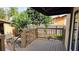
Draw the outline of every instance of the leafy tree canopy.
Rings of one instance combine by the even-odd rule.
[[[10,7],[9,11],[8,12],[10,17],[13,16],[17,16],[18,14],[18,8],[16,7]]]
[[[28,17],[32,20],[32,24],[45,24],[45,25],[49,23],[51,19],[50,18],[49,16],[46,16],[42,14],[31,8],[28,8],[27,11]]]
[[[3,8],[0,8],[0,19],[4,19],[5,17],[5,12]]]
[[[16,28],[21,29],[25,27],[26,26],[28,25],[26,24],[35,24],[36,25],[41,24],[45,24],[46,28],[47,26],[47,25],[50,21],[50,17],[48,16],[46,16],[42,14],[31,8],[29,8],[26,10],[20,13],[19,13],[15,10],[18,8],[14,9],[16,8],[11,8],[11,15],[15,15],[13,18],[13,23],[15,24]],[[17,14],[18,14],[18,15],[17,16]]]

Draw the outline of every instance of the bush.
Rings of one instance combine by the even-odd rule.
[[[50,38],[63,38],[64,36],[65,35],[57,34],[51,34],[47,37]]]

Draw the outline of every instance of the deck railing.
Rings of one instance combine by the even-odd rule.
[[[52,34],[59,35],[64,35],[65,31],[64,28],[59,28],[55,27],[57,28],[38,28],[38,38],[46,38],[50,36],[48,35],[54,35]]]
[[[37,38],[37,29],[26,29],[28,30],[23,30],[23,31],[21,35],[21,47],[24,47],[22,48],[27,47],[25,46],[31,43],[31,42]]]
[[[24,47],[22,48],[26,47],[26,45],[30,44],[32,41],[38,38],[48,38],[49,36],[49,35],[53,34],[57,34],[65,36],[65,31],[64,26],[60,27],[56,26],[53,28],[40,28],[32,29],[24,30],[21,35],[21,47]],[[64,38],[64,37],[63,36],[63,38]]]
[[[51,27],[46,28],[40,27],[33,29],[24,29],[20,35],[21,37],[21,48],[24,48],[34,40],[38,39],[39,38],[44,38],[48,39],[49,36],[54,34],[57,35],[63,35],[63,39],[64,39],[65,35],[65,28],[64,30],[65,27],[64,26],[58,27],[60,26],[55,26],[53,27],[49,28]],[[13,49],[15,52],[16,48],[15,50],[16,46],[15,48],[16,44],[17,39],[18,41],[19,36],[14,40],[13,41]],[[54,36],[53,38],[55,39]],[[63,40],[63,41],[64,41],[65,40]]]

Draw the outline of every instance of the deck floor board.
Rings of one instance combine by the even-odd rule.
[[[37,39],[35,40],[25,48],[18,48],[20,49],[16,48],[16,51],[65,51],[65,48],[63,42],[59,40],[56,40],[52,39],[54,40],[41,39]]]

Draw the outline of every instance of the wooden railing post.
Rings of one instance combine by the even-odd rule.
[[[35,29],[35,35],[37,39],[38,37],[38,28]]]
[[[26,33],[27,35],[26,30],[22,30],[24,31],[21,33],[21,47],[24,48],[26,47],[26,44],[27,37]]]
[[[63,42],[65,45],[65,28],[63,26]]]
[[[57,25],[56,27],[55,31],[56,29],[56,35],[57,33]]]

